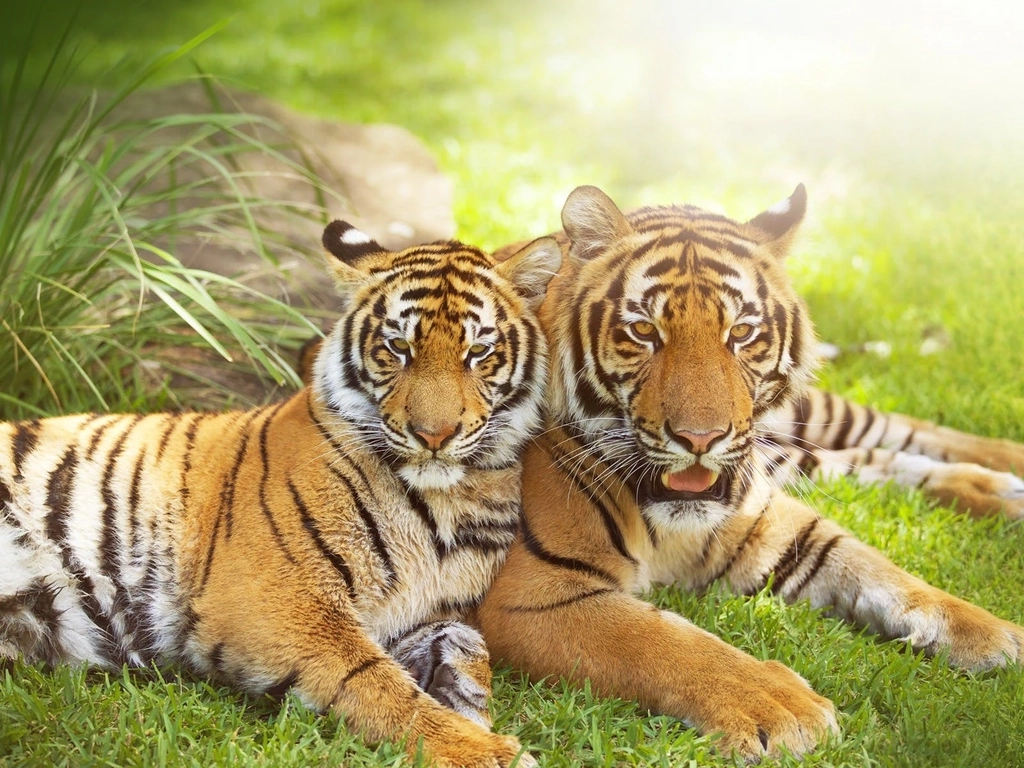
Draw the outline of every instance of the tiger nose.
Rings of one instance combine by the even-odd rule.
[[[718,429],[705,432],[691,432],[685,429],[675,430],[666,424],[667,431],[671,437],[688,451],[696,455],[707,453],[713,442],[727,434],[725,430]]]
[[[441,449],[459,430],[459,425],[451,424],[443,424],[434,426],[419,426],[413,425],[412,430],[415,435],[424,446],[433,451]]]

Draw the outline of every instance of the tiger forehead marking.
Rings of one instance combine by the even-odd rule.
[[[435,352],[450,351],[461,354],[479,339],[492,343],[503,333],[499,327],[509,316],[508,306],[514,301],[493,276],[493,264],[480,253],[472,251],[436,254],[436,260],[425,259],[429,251],[412,258],[397,261],[393,269],[382,273],[389,277],[398,272],[402,279],[378,300],[383,309],[382,325],[388,330],[418,345],[411,350],[413,358],[420,357],[418,346],[428,339]]]

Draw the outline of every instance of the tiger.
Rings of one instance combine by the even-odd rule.
[[[1009,440],[973,435],[902,414],[881,412],[813,387],[788,403],[771,421],[764,422],[764,450],[770,455],[766,472],[779,484],[786,484],[806,475],[816,481],[851,475],[863,483],[892,482],[900,486],[916,488],[941,505],[953,506],[975,518],[1001,515],[1014,520],[1024,519],[1024,445]]]
[[[311,384],[282,402],[238,413],[86,414],[0,424],[0,656],[47,664],[78,663],[109,669],[172,663],[254,694],[294,693],[307,708],[338,713],[370,742],[404,739],[411,754],[420,749],[438,766],[534,766],[515,738],[491,733],[488,704],[492,670],[480,633],[466,622],[513,542],[520,512],[520,449],[541,422],[548,363],[546,340],[533,311],[561,260],[560,247],[551,239],[538,239],[501,264],[474,247],[450,240],[392,252],[340,219],[327,225],[322,238],[327,266],[341,296],[338,320],[314,358]]]
[[[673,612],[646,603],[638,594],[659,583],[701,593],[715,583],[745,596],[767,590],[787,601],[807,600],[816,608],[932,655],[944,653],[952,665],[976,671],[1019,662],[1024,654],[1024,629],[915,578],[780,487],[770,471],[772,427],[803,404],[817,364],[815,333],[806,308],[785,274],[785,260],[806,210],[806,189],[800,184],[790,196],[744,223],[691,206],[646,207],[625,215],[607,195],[591,185],[575,188],[562,209],[562,265],[538,311],[551,354],[546,425],[523,454],[522,520],[507,558],[476,612],[476,622],[493,657],[535,680],[587,681],[596,694],[635,700],[651,712],[673,716],[705,733],[720,733],[716,748],[749,761],[782,754],[802,755],[839,730],[834,706],[792,669],[774,660],[757,660]]]

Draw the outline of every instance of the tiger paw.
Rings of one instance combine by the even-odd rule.
[[[958,508],[965,509],[977,517],[1002,514],[1011,519],[1024,519],[1024,480],[1010,473],[991,470],[974,464],[957,463],[938,465],[929,472],[922,486],[923,490],[938,498],[942,503],[950,505],[955,502]]]
[[[537,766],[536,760],[524,750],[516,738],[493,733],[485,728],[438,705],[431,713],[422,712],[416,722],[416,729],[420,733],[408,733],[407,746],[411,753],[416,753],[421,738],[422,748],[435,768],[530,768]]]
[[[489,656],[482,636],[472,627],[457,621],[440,621],[420,627],[398,639],[389,649],[393,657],[411,674],[418,685],[440,703],[485,727],[490,727],[491,721],[488,706],[492,677]]]
[[[796,757],[810,751],[830,732],[838,732],[835,710],[831,702],[815,693],[804,679],[783,664],[773,661],[763,662],[749,658],[741,667],[716,682],[715,696],[707,702],[712,710],[700,725],[709,733],[718,732],[722,735],[716,747],[725,754],[734,752],[749,762],[756,762],[764,756],[777,757],[785,750]]]
[[[517,739],[513,737],[487,733],[486,738],[472,739],[462,739],[456,742],[448,742],[438,743],[433,741],[425,742],[425,750],[435,768],[523,768],[532,768],[537,765],[536,760],[522,748]]]
[[[914,647],[932,655],[948,649],[948,658],[951,665],[974,671],[981,671],[1024,661],[1024,627],[1002,620],[981,608],[954,597],[946,597],[931,607],[914,609],[907,615],[913,620],[913,630],[903,639]]]

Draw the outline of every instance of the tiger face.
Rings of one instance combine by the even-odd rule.
[[[758,422],[804,389],[814,369],[813,332],[805,307],[793,291],[782,265],[790,240],[805,211],[806,196],[801,185],[790,198],[744,225],[691,206],[648,208],[624,216],[609,198],[594,187],[580,187],[571,194],[563,211],[563,224],[570,241],[570,270],[553,283],[543,318],[557,344],[551,396],[557,413],[623,475],[635,478],[637,497],[650,521],[674,527],[712,524],[728,515],[757,479],[751,460]]]
[[[548,280],[559,268],[562,252],[550,237],[535,241],[501,265],[478,249],[455,243],[434,243],[392,254],[348,224],[336,220],[324,230],[323,243],[343,298],[343,315],[323,345],[315,364],[314,393],[354,425],[363,441],[373,447],[411,487],[443,490],[459,482],[469,467],[496,468],[514,463],[526,438],[539,425],[547,364],[547,346],[532,309],[542,299]]]

